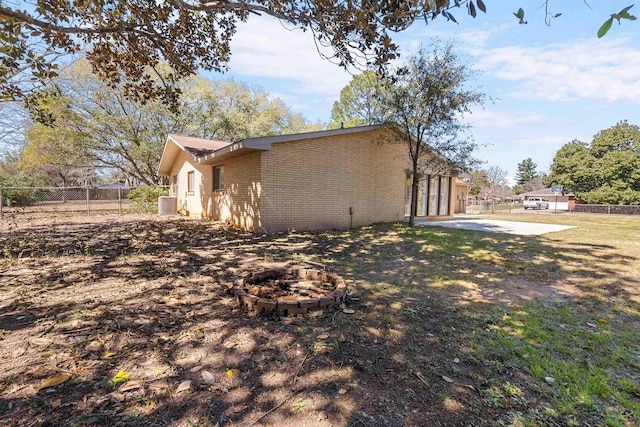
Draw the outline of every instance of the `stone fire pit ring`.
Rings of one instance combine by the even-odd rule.
[[[274,313],[280,316],[297,315],[322,310],[328,310],[338,306],[343,303],[348,295],[345,282],[340,276],[320,270],[301,267],[289,267],[291,268],[272,269],[259,272],[254,272],[244,277],[233,289],[233,293],[237,302],[248,310],[260,314],[270,314]],[[283,276],[292,276],[301,281],[310,281],[331,285],[331,291],[325,290],[323,296],[317,295],[313,297],[292,295],[281,297],[268,297],[257,295],[255,289],[258,284],[264,281],[278,278]],[[322,292],[317,290],[316,294]]]

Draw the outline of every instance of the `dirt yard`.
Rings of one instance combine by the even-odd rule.
[[[553,399],[544,394],[548,383],[527,389],[524,385],[539,379],[531,368],[494,370],[493,361],[502,359],[484,350],[490,343],[476,338],[491,333],[506,312],[530,301],[594,308],[585,300],[595,295],[586,283],[592,272],[581,264],[582,249],[566,243],[434,228],[415,231],[403,225],[383,225],[342,232],[257,235],[223,227],[215,223],[153,217],[116,215],[86,218],[3,220],[0,232],[0,426],[486,426],[513,421],[513,413],[540,414],[537,425],[567,425],[563,413],[547,415]],[[250,270],[293,264],[326,269],[345,278],[353,298],[347,305],[352,315],[339,310],[286,318],[252,316],[236,306],[227,288]],[[519,397],[490,400],[495,383],[517,384],[521,382]],[[628,277],[618,274],[614,290],[637,307],[637,295],[627,294]],[[575,251],[576,258],[559,260],[558,245]],[[609,307],[623,323],[638,316],[620,317],[626,308]],[[584,312],[598,327],[598,315]],[[588,411],[588,422],[599,418]]]

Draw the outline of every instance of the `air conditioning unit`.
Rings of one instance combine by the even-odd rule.
[[[158,215],[177,215],[177,196],[160,196],[158,200]]]

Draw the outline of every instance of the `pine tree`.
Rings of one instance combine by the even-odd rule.
[[[531,181],[539,175],[536,170],[537,166],[530,157],[517,164],[517,169],[516,180],[518,184],[523,185]]]

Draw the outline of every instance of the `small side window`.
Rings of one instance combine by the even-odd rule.
[[[224,189],[224,166],[215,166],[213,169],[213,191],[223,191]]]
[[[192,193],[194,192],[195,184],[195,176],[194,171],[190,171],[187,175],[187,191],[188,193]]]

